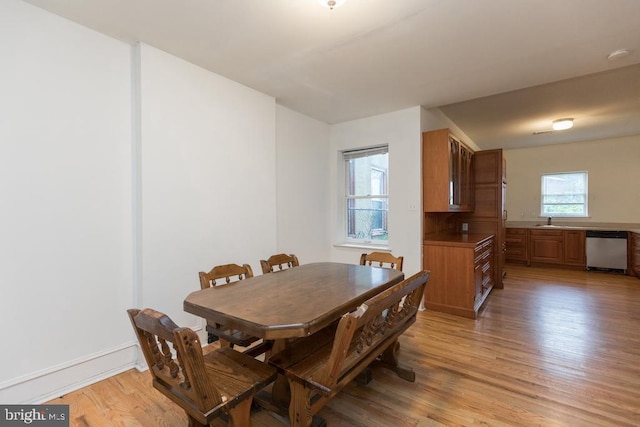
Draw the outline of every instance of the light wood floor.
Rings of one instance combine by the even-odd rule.
[[[384,427],[456,425],[577,426],[640,426],[640,280],[626,276],[595,272],[569,271],[508,265],[504,290],[493,290],[478,321],[428,311],[419,313],[417,321],[401,339],[400,361],[416,370],[416,383],[409,383],[384,370],[374,370],[374,380],[367,386],[352,384],[320,413],[330,426]],[[132,370],[49,402],[70,404],[71,426],[186,426],[186,418],[179,408],[152,388],[149,373]],[[252,414],[253,426],[279,426],[284,425],[266,411]]]

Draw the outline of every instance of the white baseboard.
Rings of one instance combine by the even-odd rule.
[[[138,349],[136,342],[130,342],[120,346],[49,368],[0,383],[0,401],[4,404],[39,404],[56,398],[70,392],[102,380],[135,367],[138,362]]]
[[[132,341],[116,347],[35,372],[0,383],[0,402],[4,404],[41,404],[66,394],[133,368],[143,371],[148,369],[136,341]],[[206,332],[201,323],[192,327],[201,337],[202,344],[206,346]]]

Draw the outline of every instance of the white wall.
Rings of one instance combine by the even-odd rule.
[[[126,348],[132,334],[125,312],[131,302],[132,278],[131,161],[130,46],[81,27],[17,0],[3,0],[0,4],[0,162],[0,287],[0,314],[3,326],[2,349],[0,353],[0,403],[34,401],[94,376],[116,371],[130,361],[133,352]],[[69,366],[79,367],[75,372],[66,371]]]
[[[229,263],[250,264],[257,275],[260,271],[259,260],[276,251],[276,184],[275,99],[143,44],[140,49],[141,165],[141,276],[138,284],[141,288],[139,305],[152,307],[169,314],[180,325],[195,327],[201,324],[200,320],[184,312],[181,304],[188,293],[199,289],[197,271],[207,271],[216,265]]]
[[[421,108],[421,131],[424,132],[445,128],[449,128],[452,132],[455,135],[460,139],[470,148],[475,151],[479,151],[480,149],[471,138],[470,138],[453,122],[437,108],[427,109]]]
[[[135,341],[125,310],[133,306],[151,306],[167,312],[180,324],[199,328],[202,321],[183,312],[182,301],[189,292],[199,289],[197,272],[225,262],[249,263],[259,272],[259,259],[276,252],[276,100],[148,46],[132,47],[16,0],[0,2],[0,93],[0,194],[4,203],[0,216],[1,285],[0,311],[5,329],[0,360],[0,403],[41,402],[129,368],[136,362]]]
[[[339,199],[343,196],[339,189],[343,187],[343,163],[341,151],[357,148],[388,144],[389,148],[389,247],[394,255],[404,255],[404,264],[403,269],[407,275],[415,273],[421,266],[421,190],[420,186],[421,148],[421,107],[414,107],[391,113],[347,122],[331,126],[329,157],[329,210],[332,244],[342,243],[340,222]],[[331,248],[331,260],[336,262],[359,263],[360,253],[372,251],[368,249],[336,247]]]
[[[281,106],[277,106],[276,112],[277,146],[277,252],[295,253],[301,263],[325,261],[329,259],[330,246],[331,242],[327,209],[330,185],[328,178],[328,168],[329,164],[327,155],[329,136],[329,125],[313,119]]]
[[[588,170],[588,199],[589,219],[570,219],[574,222],[611,223],[635,224],[640,223],[640,192],[636,187],[640,180],[640,135],[629,137],[537,147],[535,148],[505,150],[504,155],[507,160],[507,183],[508,187],[506,205],[510,221],[535,221],[539,219],[540,203],[540,177],[542,173],[577,171]]]

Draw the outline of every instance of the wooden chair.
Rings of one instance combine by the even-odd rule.
[[[274,271],[274,267],[277,266],[278,267],[278,271],[283,270],[284,267],[289,268],[295,267],[299,266],[299,262],[297,257],[293,254],[277,254],[268,258],[268,260],[261,260],[260,262],[262,270],[264,274],[270,273]]]
[[[225,265],[215,266],[210,272],[199,272],[200,285],[202,289],[213,288],[224,286],[232,285],[244,279],[253,277],[253,272],[251,266],[247,264],[241,266],[234,264],[227,264]],[[247,347],[261,338],[249,335],[241,331],[227,328],[223,325],[208,322],[206,328],[208,335],[208,344],[219,339],[221,346],[232,347],[235,345]]]
[[[180,328],[165,314],[147,308],[143,310],[129,309],[128,314],[152,376],[154,387],[184,409],[189,421],[189,426],[207,426],[216,418],[226,413],[229,426],[250,426],[250,410],[254,394],[275,379],[277,370],[251,357],[228,348],[218,348],[204,356],[199,338],[195,332],[188,328]],[[171,350],[176,352],[175,358]]]
[[[372,252],[368,254],[362,254],[360,260],[360,265],[371,265],[375,266],[384,267],[387,263],[390,267],[390,268],[402,271],[403,260],[403,256],[396,257],[389,253],[385,252]]]

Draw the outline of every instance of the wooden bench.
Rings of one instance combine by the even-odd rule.
[[[414,322],[429,276],[429,271],[421,271],[411,277],[372,297],[354,311],[343,315],[337,324],[313,335],[292,342],[282,351],[273,355],[268,362],[288,379],[291,393],[289,415],[292,426],[310,426],[314,417],[328,402],[335,395],[374,361],[394,370],[403,378],[413,382],[415,378],[414,371],[398,367],[397,355],[398,347],[397,338]]]

